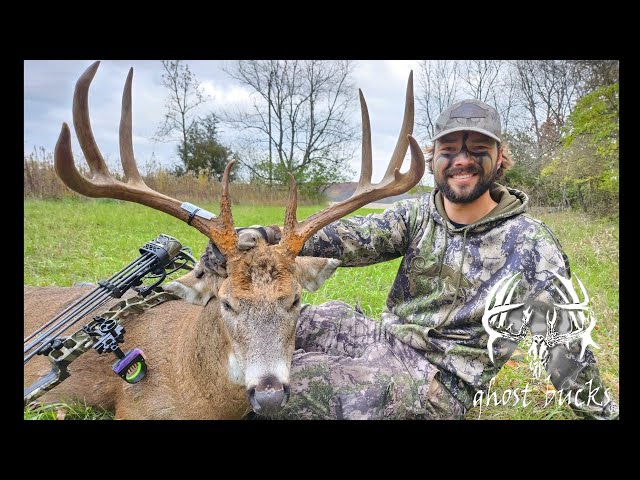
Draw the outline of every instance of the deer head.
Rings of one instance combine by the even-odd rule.
[[[219,276],[205,268],[201,262],[193,272],[165,286],[189,302],[206,305],[199,322],[219,322],[225,339],[215,339],[218,346],[222,340],[229,350],[227,372],[230,380],[245,387],[248,398],[255,411],[277,410],[285,405],[289,395],[289,371],[294,347],[295,327],[300,311],[301,289],[317,290],[341,263],[333,259],[297,257],[305,241],[324,226],[375,200],[405,192],[417,184],[424,172],[424,157],[415,139],[410,135],[413,128],[413,101],[412,74],[408,81],[404,119],[399,138],[383,180],[377,185],[371,185],[372,156],[368,111],[361,91],[360,96],[363,123],[362,170],[357,189],[351,197],[323,210],[300,222],[296,220],[297,194],[295,182],[292,175],[281,242],[275,246],[260,242],[252,250],[238,250],[229,194],[229,173],[234,161],[229,163],[224,171],[219,217],[190,216],[181,202],[148,188],[139,174],[133,154],[132,137],[131,88],[133,69],[129,72],[124,88],[120,129],[120,146],[121,160],[127,181],[122,183],[110,175],[92,134],[89,117],[88,89],[100,63],[96,62],[85,71],[76,84],[73,105],[74,128],[91,172],[90,180],[81,175],[75,167],[71,150],[69,127],[64,123],[55,150],[55,167],[59,176],[68,187],[86,196],[114,198],[139,203],[164,212],[188,223],[209,238],[226,258],[227,277]],[[411,169],[406,173],[399,173],[408,146],[411,146]]]

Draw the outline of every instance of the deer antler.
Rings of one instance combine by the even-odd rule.
[[[512,324],[509,325],[505,331],[499,331],[494,329],[491,325],[496,323],[496,320],[490,320],[496,315],[500,315],[498,323],[500,327],[504,326],[505,320],[508,312],[522,307],[525,303],[510,304],[514,291],[520,280],[514,283],[505,300],[505,295],[509,286],[519,273],[517,273],[512,276],[503,278],[492,287],[488,293],[485,305],[485,310],[482,319],[482,324],[489,335],[487,344],[490,360],[494,363],[492,343],[498,338],[506,338],[518,342],[526,336],[531,314],[533,309],[528,309],[523,312],[523,323],[518,333],[511,333]]]
[[[552,272],[559,280],[571,299],[573,303],[559,304],[554,303],[554,307],[567,311],[571,322],[571,328],[570,332],[564,334],[560,334],[554,329],[557,316],[555,308],[553,316],[551,320],[547,320],[547,342],[550,347],[560,343],[565,343],[568,349],[570,340],[579,338],[581,342],[581,346],[580,361],[583,358],[584,352],[588,345],[592,345],[597,348],[601,348],[592,340],[591,334],[596,322],[594,316],[588,310],[589,297],[584,286],[576,274],[576,277],[584,299],[580,302],[571,280],[562,277],[556,273]],[[565,302],[569,302],[568,298],[562,290],[556,286],[556,290]],[[588,326],[586,317],[585,310],[589,315],[589,321]]]
[[[371,185],[372,165],[372,157],[370,124],[367,106],[361,90],[360,98],[362,117],[362,162],[360,179],[356,190],[351,197],[316,213],[301,222],[296,220],[297,194],[295,180],[290,173],[290,190],[282,238],[280,244],[294,255],[298,254],[306,240],[321,228],[371,202],[387,197],[400,194],[409,190],[418,183],[424,173],[425,163],[423,154],[416,140],[411,136],[414,120],[413,76],[411,71],[407,86],[404,117],[398,140],[384,177],[378,185]],[[398,172],[408,148],[411,147],[411,166],[409,171],[405,173]]]
[[[73,102],[73,117],[75,130],[81,147],[91,172],[91,178],[87,179],[79,173],[74,163],[71,145],[69,126],[64,122],[56,145],[54,155],[56,173],[69,188],[85,196],[118,199],[142,204],[163,212],[189,223],[191,213],[182,207],[182,202],[153,190],[146,185],[139,174],[133,152],[132,139],[132,108],[131,91],[133,68],[129,71],[123,92],[121,120],[119,133],[121,160],[127,181],[121,182],[110,175],[93,135],[89,118],[88,91],[99,65],[99,61],[93,64],[84,72],[76,83]],[[219,217],[207,219],[197,215],[191,217],[190,224],[214,242],[221,252],[226,256],[237,252],[237,235],[234,228],[229,195],[229,172],[235,161],[227,163],[223,177]]]

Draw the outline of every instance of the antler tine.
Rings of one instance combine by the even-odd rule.
[[[393,153],[385,174],[381,183],[390,182],[394,180],[403,162],[408,146],[408,140],[407,135],[412,135],[414,124],[414,114],[413,71],[411,71],[408,79],[405,100],[405,108],[401,130]]]
[[[219,250],[226,256],[230,255],[237,252],[237,234],[234,228],[229,191],[229,185],[230,171],[236,160],[231,160],[227,165],[224,172],[222,182],[222,190],[220,206],[220,215],[217,222],[211,222],[209,231],[206,235],[213,240]]]
[[[166,213],[190,224],[218,245],[225,256],[237,252],[236,235],[231,214],[228,187],[230,169],[234,162],[228,163],[223,180],[223,188],[221,203],[221,216],[217,218],[206,218],[195,214],[191,219],[190,211],[182,207],[183,203],[149,188],[140,177],[133,154],[132,137],[131,89],[133,70],[129,71],[123,94],[120,130],[120,148],[122,163],[127,179],[126,183],[119,181],[110,175],[93,135],[90,122],[88,104],[88,91],[100,62],[95,62],[81,76],[76,84],[73,102],[73,114],[75,131],[91,172],[91,180],[82,176],[75,166],[71,145],[71,136],[69,126],[64,122],[54,152],[54,163],[57,174],[69,188],[85,196],[99,198],[111,198],[138,203]]]
[[[284,225],[285,229],[293,231],[298,224],[296,215],[297,209],[297,189],[295,179],[293,175],[289,172],[290,185],[287,205],[285,215],[285,220]]]
[[[369,115],[364,97],[360,91],[362,117],[362,162],[360,179],[356,190],[351,197],[312,215],[300,223],[295,220],[295,201],[296,197],[294,180],[291,184],[286,216],[285,226],[280,244],[297,256],[305,241],[312,235],[326,225],[344,216],[373,201],[403,193],[409,190],[418,183],[424,173],[425,165],[424,155],[416,140],[410,134],[413,128],[413,94],[412,81],[413,77],[411,72],[408,83],[404,119],[399,139],[387,170],[388,175],[377,185],[371,185],[372,160]],[[399,170],[408,146],[411,150],[411,165],[409,171],[401,174]]]
[[[125,84],[122,99],[121,119],[119,132],[121,161],[123,169],[129,184],[137,184],[145,185],[139,173],[136,163],[133,151],[132,136],[132,88],[133,68],[130,68]]]
[[[504,301],[505,304],[510,304],[512,298],[517,286],[520,282],[519,278],[511,287],[508,294],[506,299]],[[510,279],[501,290],[499,296],[496,301],[497,303],[498,299],[502,305],[502,300],[506,291],[510,284],[511,284],[512,280]],[[504,311],[500,316],[498,324],[499,327],[503,327],[505,323],[507,315]],[[518,273],[512,278],[515,279],[520,274]]]
[[[74,126],[81,147],[94,179],[101,176],[110,177],[107,167],[93,136],[89,114],[88,95],[89,87],[101,62],[97,61],[87,68],[76,83],[73,101],[73,118]]]
[[[489,300],[485,305],[485,311],[483,317],[483,322],[496,323],[489,320],[496,315],[501,314],[519,308],[525,303],[511,304],[510,303],[513,293],[520,280],[519,280],[513,285],[509,294],[506,300],[504,298],[506,292],[512,281],[520,274],[516,273],[510,277],[505,277],[498,281],[488,292],[487,297]]]
[[[519,281],[515,283],[504,305],[503,301],[506,290],[514,279],[518,276],[518,272],[510,277],[506,277],[499,280],[488,292],[485,306],[485,310],[481,321],[483,326],[489,335],[487,345],[490,360],[494,363],[493,350],[493,343],[498,338],[518,338],[520,334],[516,335],[510,334],[509,332],[496,330],[492,327],[490,319],[494,316],[500,314],[501,316],[507,312],[521,307],[525,304],[521,303],[510,305],[509,302],[515,286]]]
[[[584,331],[588,320],[587,315],[589,312],[589,297],[583,284],[577,276],[576,277],[583,296],[583,301],[579,302],[578,296],[573,286],[572,279],[563,277],[554,272],[552,272],[556,278],[560,281],[562,285],[571,299],[570,301],[560,287],[555,286],[556,290],[566,304],[554,303],[554,307],[567,312],[571,325],[571,335]],[[592,315],[590,319],[593,325],[595,325]]]
[[[87,196],[91,196],[90,194],[94,185],[79,173],[74,164],[71,146],[71,136],[69,126],[64,122],[54,149],[54,157],[55,161],[54,166],[57,174],[70,189]]]
[[[361,172],[359,181],[356,190],[356,194],[366,190],[371,187],[372,169],[372,155],[371,140],[370,121],[366,101],[361,90],[359,88],[359,95],[361,108],[362,126],[362,149]]]
[[[580,302],[571,280],[562,277],[555,272],[552,272],[559,280],[564,287],[571,298],[571,304],[566,296],[561,289],[555,286],[556,290],[565,302],[568,302],[565,304],[554,304],[554,306],[567,310],[584,310],[588,309],[589,297],[583,284],[577,276],[576,277],[583,296],[583,301]]]

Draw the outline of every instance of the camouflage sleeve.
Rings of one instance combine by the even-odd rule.
[[[556,293],[554,286],[556,282],[555,274],[565,277],[571,277],[571,272],[568,257],[564,252],[559,241],[549,228],[540,221],[534,220],[528,229],[522,235],[525,244],[524,265],[524,275],[525,281],[529,287],[528,298],[548,303],[555,301]]]
[[[300,255],[340,259],[343,266],[362,266],[377,263],[403,256],[415,233],[413,230],[420,222],[417,217],[419,213],[419,199],[411,199],[397,202],[381,213],[350,217],[341,219],[326,226],[307,240]]]
[[[525,269],[525,276],[530,287],[530,297],[546,305],[544,330],[534,332],[532,327],[532,335],[539,334],[544,335],[547,342],[552,343],[551,336],[569,334],[573,332],[586,332],[586,335],[571,335],[568,341],[558,343],[549,348],[548,359],[545,367],[550,379],[556,390],[553,394],[559,402],[564,397],[578,417],[589,419],[618,419],[618,407],[611,395],[610,390],[603,385],[594,354],[588,347],[583,349],[583,345],[593,344],[589,326],[590,320],[588,311],[582,318],[578,313],[555,308],[553,304],[580,303],[585,297],[576,279],[572,277],[568,259],[555,235],[542,223],[533,236],[534,244],[530,251],[530,268]],[[568,289],[572,287],[579,300],[574,302]],[[549,324],[557,313],[556,321],[551,328]],[[557,277],[553,273],[563,278],[566,283]]]

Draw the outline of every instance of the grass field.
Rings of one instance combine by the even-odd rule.
[[[198,259],[208,240],[193,228],[167,215],[139,205],[111,200],[72,200],[52,201],[24,200],[24,284],[40,286],[49,285],[69,286],[79,281],[96,281],[107,278],[138,256],[138,248],[161,233],[172,235],[193,249],[194,254]],[[536,215],[551,227],[558,237],[570,259],[572,270],[583,282],[591,298],[591,305],[597,320],[593,338],[601,348],[594,350],[603,380],[616,400],[619,396],[618,325],[619,313],[619,228],[617,220],[592,218],[575,212]],[[339,299],[351,304],[358,301],[367,315],[378,319],[384,307],[385,299],[399,265],[400,259],[367,267],[339,269],[317,293],[304,293],[303,302],[317,304],[332,299]],[[516,355],[499,373],[491,390],[500,392],[529,384],[533,390],[528,407],[493,405],[473,408],[467,415],[467,419],[571,419],[576,417],[567,406],[545,405],[545,383],[534,383],[522,355]],[[285,208],[239,205],[234,207],[234,221],[237,226],[282,224]],[[66,418],[104,418],[104,413],[93,412],[80,404],[66,413]],[[25,413],[25,419],[55,419],[60,405]],[[300,206],[297,218],[303,218],[318,210],[319,206]],[[217,214],[218,204],[202,204],[201,206]],[[381,210],[361,209],[354,214],[365,214]]]

